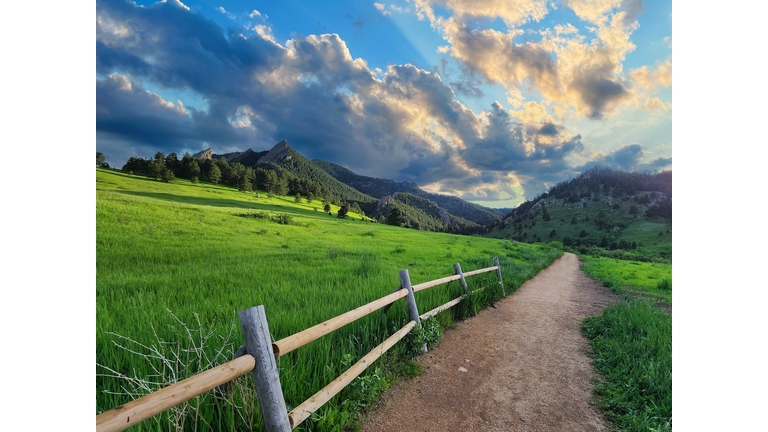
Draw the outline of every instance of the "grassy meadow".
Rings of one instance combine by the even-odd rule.
[[[672,264],[667,264],[632,261],[582,255],[582,269],[586,274],[623,295],[619,303],[604,310],[600,316],[586,319],[582,325],[583,333],[591,342],[594,369],[603,376],[596,384],[595,393],[598,405],[606,418],[613,423],[612,430],[621,431],[672,431],[672,328],[671,315],[661,310],[658,306],[672,303]],[[637,297],[654,297],[655,301]]]
[[[595,391],[598,405],[607,419],[613,423],[612,430],[632,432],[651,431],[672,431],[672,327],[671,316],[661,311],[645,299],[624,298],[621,302],[604,310],[600,316],[586,319],[582,325],[583,334],[589,339],[592,349],[593,365],[602,378],[596,384]]]
[[[323,212],[321,201],[295,203],[293,196],[267,198],[265,191],[243,193],[230,187],[179,180],[165,183],[112,170],[96,169],[97,301],[97,384],[96,411],[101,412],[211,366],[229,361],[242,340],[236,311],[264,304],[272,337],[278,340],[390,293],[399,285],[398,270],[408,269],[413,284],[453,274],[452,263],[459,262],[464,272],[493,265],[493,257],[498,255],[507,295],[563,254],[560,250],[544,245],[515,244],[502,240],[418,231],[364,221],[353,212],[344,220]],[[407,321],[405,302],[397,301],[387,313],[376,312],[278,359],[283,392],[289,409],[303,402]],[[250,374],[238,379],[226,394],[211,392],[136,426],[133,430],[263,430]],[[352,423],[362,402],[369,402],[366,387],[381,389],[386,370],[407,370],[408,344],[401,344],[301,426],[298,430],[337,430]],[[422,313],[459,296],[460,286],[455,282],[415,294]],[[498,286],[494,272],[467,278],[470,289]],[[447,327],[462,308],[440,313],[434,327]],[[263,217],[283,214],[285,225]]]
[[[672,265],[668,264],[643,262],[623,260],[587,255],[582,255],[583,264],[581,269],[591,278],[601,280],[604,286],[612,288],[617,291],[627,291],[631,293],[649,295],[661,299],[671,305],[672,301],[672,290],[671,286],[672,274]]]

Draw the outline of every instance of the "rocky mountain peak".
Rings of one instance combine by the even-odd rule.
[[[199,160],[212,160],[212,149],[210,148],[206,150],[204,150],[193,155],[192,157]]]
[[[259,163],[274,163],[279,165],[286,161],[291,160],[292,156],[291,149],[287,144],[287,140],[282,140],[277,144],[265,155],[259,160]]]

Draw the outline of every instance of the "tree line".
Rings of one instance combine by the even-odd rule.
[[[278,171],[259,167],[255,169],[236,162],[229,164],[223,156],[213,160],[209,159],[199,160],[186,153],[180,160],[176,153],[165,154],[159,150],[153,158],[131,157],[121,169],[125,172],[142,174],[154,179],[169,182],[179,178],[188,179],[195,183],[202,179],[213,184],[224,184],[236,187],[241,191],[248,192],[258,189],[278,196],[297,195],[304,197],[310,202],[319,199],[338,206],[345,204],[338,196],[333,194],[330,190],[311,180],[299,178],[287,171]],[[362,215],[359,205],[355,203],[347,208]]]

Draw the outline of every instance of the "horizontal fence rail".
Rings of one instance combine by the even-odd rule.
[[[361,374],[364,370],[384,353],[411,331],[416,324],[415,320],[410,322],[368,353],[368,354],[356,363],[335,380],[297,407],[289,414],[291,428],[295,428],[303,421],[325,404],[329,400],[337,394],[353,380]]]
[[[396,292],[348,312],[333,318],[295,334],[280,340],[272,344],[276,358],[280,357],[317,339],[327,334],[394,302],[399,299],[406,296],[408,292],[402,291]]]
[[[102,432],[121,431],[152,417],[205,392],[230,381],[253,370],[255,363],[254,357],[250,355],[245,355],[236,359],[203,372],[120,406],[96,416],[96,423],[97,431]]]
[[[395,292],[386,296],[270,344],[270,338],[263,305],[239,311],[240,324],[247,343],[238,350],[233,360],[103,413],[96,415],[97,432],[121,431],[249,372],[253,373],[259,403],[267,432],[285,432],[295,428],[320,408],[363,372],[368,367],[424,320],[434,316],[458,304],[470,295],[482,291],[483,287],[468,293],[465,277],[495,271],[505,296],[498,257],[492,267],[462,273],[459,263],[454,264],[455,275],[411,285],[407,269],[400,272],[401,285]],[[280,357],[365,316],[380,309],[385,309],[401,298],[406,298],[410,321],[321,390],[288,413],[286,409],[275,360]],[[418,314],[414,293],[447,283],[459,279],[465,294],[421,315]],[[422,351],[427,352],[424,344]]]

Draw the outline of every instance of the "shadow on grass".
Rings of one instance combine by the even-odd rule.
[[[329,216],[322,212],[316,212],[311,210],[292,207],[275,204],[242,201],[230,199],[213,197],[209,198],[205,197],[201,197],[181,196],[167,193],[145,192],[118,190],[109,190],[112,192],[130,195],[140,196],[177,203],[212,206],[213,207],[261,210],[290,214],[294,216],[308,217],[318,220],[330,219],[335,220],[336,216]]]

